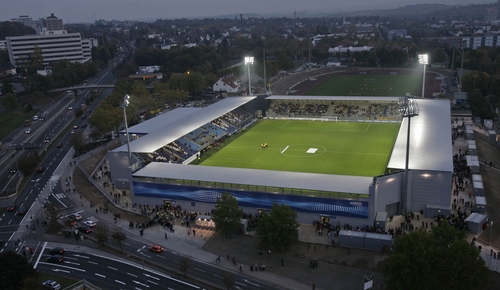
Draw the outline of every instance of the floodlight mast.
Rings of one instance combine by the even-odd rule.
[[[426,70],[426,66],[428,63],[428,54],[419,54],[418,56],[420,65],[421,64],[423,64],[423,75],[422,92],[422,98],[425,98],[425,84]]]
[[[251,84],[250,69],[250,65],[254,63],[254,57],[245,57],[244,60],[246,66],[247,64],[248,70],[248,95],[250,95],[252,94],[251,89]]]
[[[128,106],[130,97],[128,94],[125,94],[124,98],[121,104],[122,110],[123,108],[125,126],[126,130],[127,145],[128,155],[128,161],[129,167],[132,163],[132,160],[130,146],[130,141],[128,127],[126,112],[126,107]]]
[[[409,96],[405,96],[399,100],[400,111],[402,118],[408,118],[407,136],[406,147],[405,169],[404,178],[401,194],[400,209],[401,215],[406,216],[407,210],[408,187],[409,177],[408,179],[409,171],[409,162],[410,138],[411,118],[419,115],[419,111],[418,106],[414,99]]]

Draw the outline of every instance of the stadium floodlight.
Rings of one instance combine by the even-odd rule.
[[[130,166],[132,162],[130,146],[130,140],[129,136],[127,119],[126,114],[126,108],[129,104],[129,102],[130,96],[127,94],[125,94],[124,98],[121,104],[122,110],[123,108],[124,119],[126,131],[127,144],[128,154],[128,160],[129,166]]]
[[[254,63],[254,57],[245,57],[244,60],[245,65],[247,65],[248,69],[248,95],[250,95],[252,94],[251,89],[251,84],[250,69],[250,65]]]
[[[406,146],[406,150],[405,171],[403,185],[402,189],[401,194],[400,208],[401,214],[405,216],[407,212],[408,185],[408,172],[409,162],[410,138],[411,118],[419,115],[419,110],[418,105],[414,99],[408,96],[399,99],[399,105],[400,113],[402,118],[408,118],[407,137]]]
[[[423,75],[422,92],[422,98],[425,98],[425,80],[426,66],[428,63],[428,54],[420,54],[418,55],[419,63],[422,64],[423,64]]]

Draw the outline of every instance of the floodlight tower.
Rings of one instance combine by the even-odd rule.
[[[251,84],[250,69],[250,65],[254,63],[254,57],[245,57],[244,60],[245,65],[247,65],[248,69],[248,95],[250,95],[252,94],[251,89]]]
[[[129,135],[127,119],[126,114],[126,108],[129,104],[129,102],[130,96],[127,94],[125,94],[124,98],[121,104],[122,110],[123,108],[124,119],[126,131],[127,145],[129,166],[131,165],[132,161],[130,146],[130,139]]]
[[[406,149],[405,172],[404,176],[403,187],[401,193],[400,211],[402,215],[406,215],[407,211],[408,186],[409,179],[408,176],[409,161],[410,139],[411,118],[419,115],[419,109],[417,104],[414,99],[408,96],[404,97],[399,99],[399,105],[400,113],[402,118],[408,118],[407,134]]]
[[[419,63],[422,64],[423,64],[423,75],[422,92],[422,98],[425,98],[425,80],[426,66],[428,63],[428,54],[420,54],[418,55]]]

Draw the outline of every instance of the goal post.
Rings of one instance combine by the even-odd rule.
[[[338,122],[338,118],[340,117],[337,116],[322,116],[321,119],[322,123],[324,121],[329,121]]]

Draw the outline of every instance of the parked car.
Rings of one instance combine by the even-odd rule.
[[[27,207],[21,206],[18,211],[18,214],[21,215],[25,215],[26,213],[26,208]]]
[[[61,285],[57,282],[53,280],[47,280],[42,283],[42,286],[44,286],[44,288],[49,289],[57,290],[61,289]]]
[[[158,245],[154,245],[149,248],[150,250],[150,251],[157,253],[159,253],[163,252],[164,248],[162,246]]]
[[[88,234],[94,231],[88,226],[85,225],[83,226],[78,227],[78,229],[81,233],[82,232],[86,234]]]
[[[86,226],[93,227],[97,226],[95,225],[97,224],[93,221],[91,220],[87,220],[83,222]]]
[[[49,256],[46,260],[47,262],[56,263],[62,263],[64,261],[64,257],[62,255],[56,254],[54,255]]]
[[[70,218],[77,221],[82,219],[82,215],[78,213],[74,213],[74,214],[69,215],[69,219]]]
[[[63,255],[65,253],[65,249],[60,247],[56,247],[52,249],[48,252],[52,255]]]

